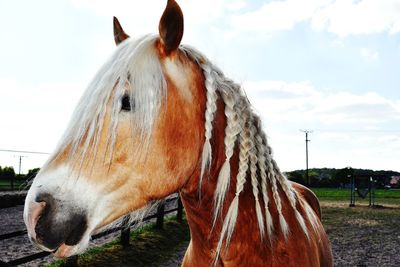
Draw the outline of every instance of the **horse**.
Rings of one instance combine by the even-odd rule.
[[[181,44],[184,28],[183,12],[174,0],[169,0],[160,19],[158,33],[131,39],[114,16],[114,39],[117,46],[115,53],[100,69],[84,93],[61,140],[32,183],[25,202],[24,217],[30,240],[42,249],[62,258],[81,253],[86,249],[92,234],[128,214],[144,214],[154,202],[176,192],[180,193],[190,230],[191,238],[181,266],[333,266],[330,243],[322,225],[320,207],[316,196],[307,188],[289,181],[279,169],[274,159],[259,116],[253,110],[242,87],[230,79],[204,55],[192,47]]]

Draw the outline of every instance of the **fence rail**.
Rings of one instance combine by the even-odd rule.
[[[167,197],[162,204],[158,205],[157,212],[146,217],[141,221],[145,222],[156,218],[156,228],[163,229],[164,216],[169,214],[173,212],[177,212],[177,220],[182,223],[183,215],[183,206],[180,198],[175,196],[176,197]],[[124,217],[120,226],[109,229],[99,233],[92,236],[92,240],[100,238],[119,231],[121,232],[120,237],[121,245],[125,247],[129,245],[130,228],[138,222],[132,221],[134,222],[129,223],[130,219],[130,215]],[[51,254],[50,252],[45,252],[43,251],[8,261],[7,262],[0,260],[0,266],[15,266],[26,263],[30,262],[37,259],[43,258]],[[28,231],[24,230],[16,231],[0,235],[0,241],[8,239],[26,235]],[[77,266],[77,256],[72,256],[66,260],[65,266],[74,267],[72,266]],[[178,202],[174,207],[167,210],[165,210],[166,204],[173,202],[174,201]]]

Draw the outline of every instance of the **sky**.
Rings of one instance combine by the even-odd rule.
[[[305,169],[305,135],[301,130],[312,130],[309,136],[309,167],[327,167],[340,168],[349,167],[400,171],[400,0],[285,0],[281,1],[209,0],[178,0],[184,14],[185,30],[182,43],[196,47],[224,71],[226,75],[242,85],[256,111],[260,114],[277,162],[283,171]],[[0,126],[0,149],[52,152],[62,135],[77,102],[94,75],[115,49],[112,31],[112,17],[117,16],[126,32],[133,37],[158,32],[158,23],[167,0],[138,1],[134,0],[101,1],[97,0],[33,0],[0,1]],[[42,165],[49,155],[0,152],[0,166],[13,166],[18,173],[18,156],[22,155],[22,172]]]

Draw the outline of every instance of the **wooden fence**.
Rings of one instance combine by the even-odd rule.
[[[175,196],[176,197],[167,197],[162,204],[158,206],[156,213],[150,215],[144,218],[143,222],[149,221],[156,218],[156,227],[162,230],[165,215],[169,214],[173,212],[177,212],[177,220],[182,223],[183,211],[183,206],[180,198]],[[129,223],[130,219],[129,214],[123,218],[121,225],[117,227],[109,229],[92,236],[92,240],[94,240],[108,235],[115,232],[120,231],[120,239],[121,245],[125,247],[129,246],[130,228],[138,222],[133,222]],[[44,258],[52,253],[43,251],[26,256],[21,257],[7,262],[0,260],[0,266],[15,266],[26,263],[30,262],[37,259]],[[21,230],[0,235],[0,241],[25,235],[27,234],[27,230]],[[77,266],[77,256],[72,256],[66,260],[66,264],[64,266],[72,267]],[[174,201],[178,203],[171,208],[166,210],[166,205]]]

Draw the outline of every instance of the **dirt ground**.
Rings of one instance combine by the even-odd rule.
[[[322,202],[323,223],[332,245],[335,266],[355,266],[359,267],[364,266],[385,266],[400,266],[400,207],[369,208],[365,206],[349,208],[347,203],[340,204],[336,203],[326,203]]]
[[[400,266],[400,206],[387,205],[383,208],[369,208],[365,206],[358,206],[354,208],[349,208],[347,202],[332,202],[322,201],[323,224],[331,241],[334,257],[334,265],[339,267],[344,266],[355,266],[359,267],[364,266],[377,266],[381,267],[392,266]],[[14,207],[16,208],[2,209],[0,213],[2,224],[0,228],[0,233],[3,233],[23,228],[22,215],[22,207]],[[27,240],[14,239],[6,242],[0,242],[3,251],[0,255],[0,259],[6,260],[31,253],[27,250],[33,249]],[[186,249],[187,243],[177,249],[178,253],[172,256],[171,258],[160,266],[167,267],[180,266],[182,258]],[[23,266],[40,266],[45,262],[51,260],[52,256],[41,260]],[[28,247],[21,246],[23,244]]]

